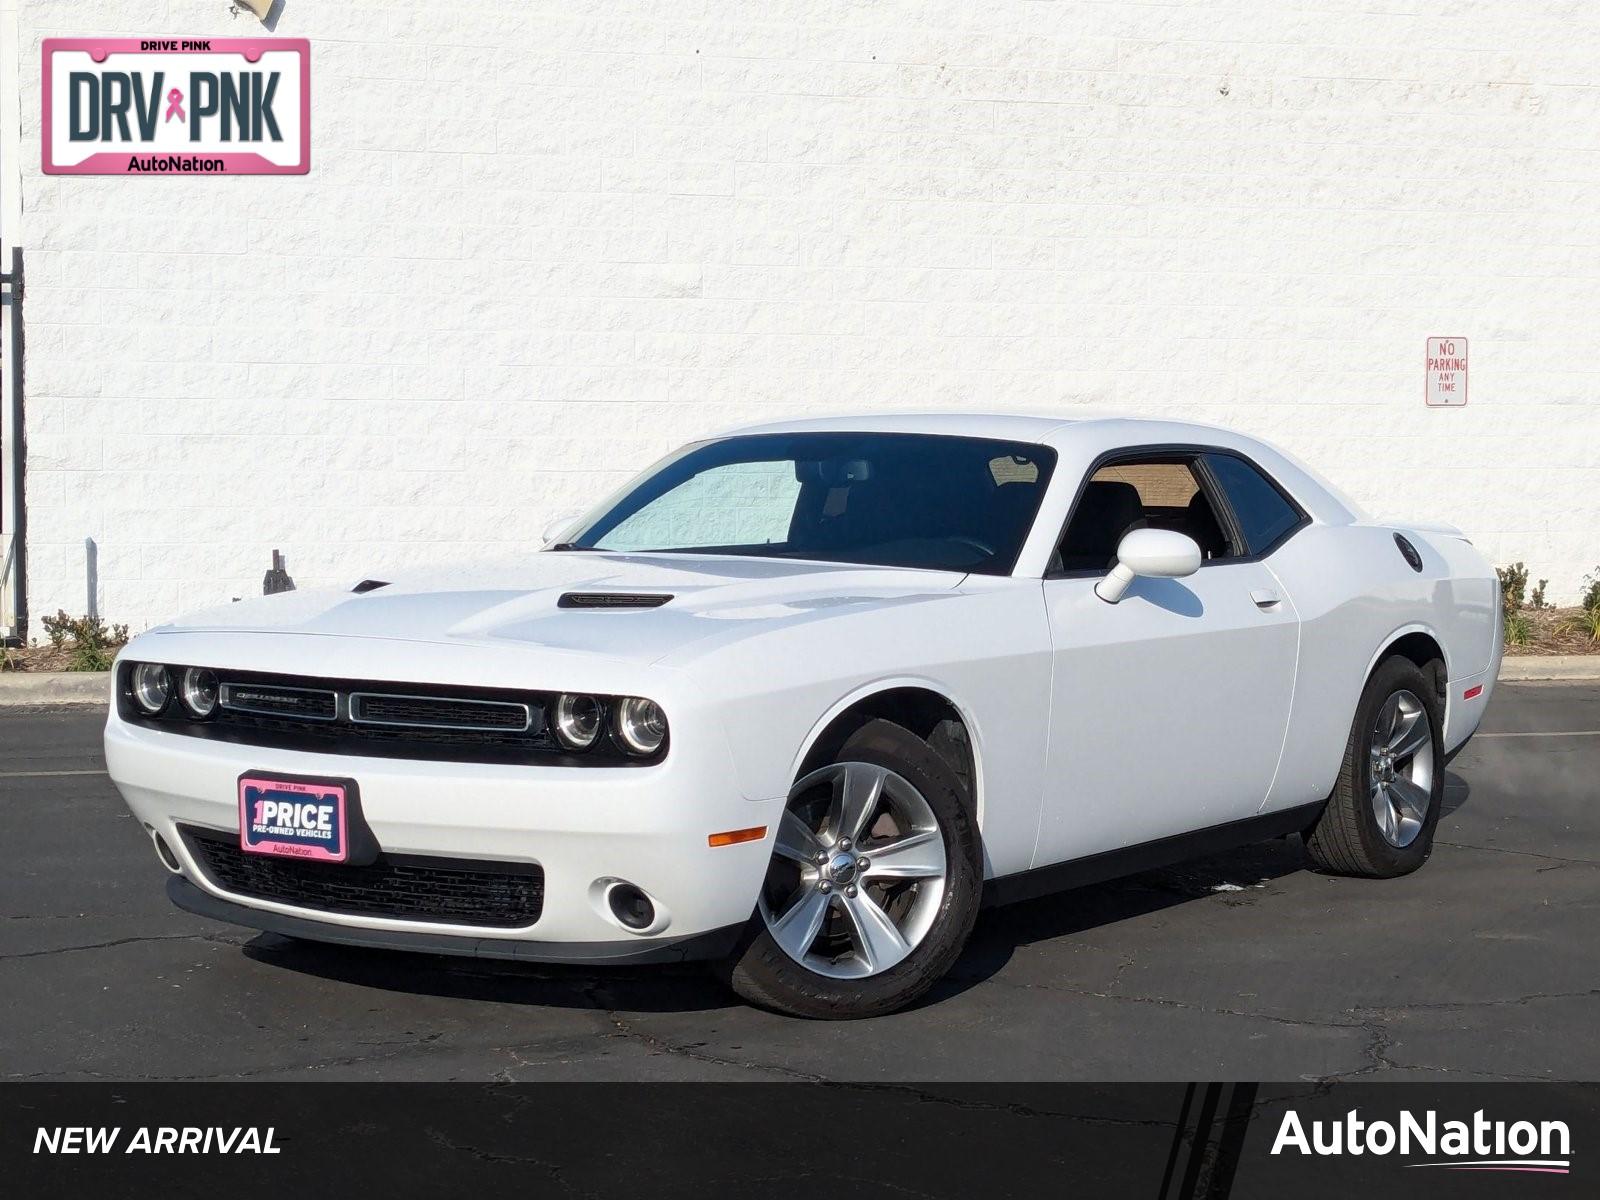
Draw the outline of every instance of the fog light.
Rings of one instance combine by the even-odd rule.
[[[156,715],[166,707],[171,693],[171,685],[167,668],[161,664],[141,663],[133,667],[131,684],[133,697],[140,708],[149,715]]]
[[[211,670],[196,668],[187,668],[183,674],[181,696],[185,708],[196,718],[207,718],[215,710],[219,688],[217,676]]]
[[[557,735],[561,742],[570,749],[579,750],[586,749],[594,743],[601,729],[603,713],[600,703],[595,697],[581,694],[563,694],[558,698],[555,708],[555,727]]]
[[[612,886],[607,897],[611,912],[622,925],[633,930],[647,929],[655,920],[655,907],[649,898],[637,886],[622,881]]]
[[[619,738],[631,753],[642,756],[653,754],[663,745],[667,734],[667,721],[661,708],[653,701],[637,697],[624,697],[617,708],[616,728]]]

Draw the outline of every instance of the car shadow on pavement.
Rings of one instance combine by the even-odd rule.
[[[260,933],[243,946],[245,957],[265,965],[333,982],[405,994],[490,1003],[637,1013],[695,1012],[730,1008],[741,1004],[704,964],[600,968],[452,957],[333,945]],[[920,1008],[960,994],[1003,971],[1019,947],[1078,936],[1092,930],[1210,897],[1232,905],[1255,904],[1266,895],[1263,889],[1278,878],[1313,869],[1298,838],[1290,837],[1243,847],[1226,853],[982,912],[970,942],[949,974],[912,1008]],[[1441,817],[1446,820],[1467,802],[1471,790],[1460,776],[1447,772]]]
[[[263,933],[243,946],[245,956],[262,964],[338,983],[398,993],[477,1002],[586,1010],[664,1013],[724,1009],[739,1003],[702,963],[674,964],[640,967],[585,967],[423,954],[320,943]]]
[[[1071,937],[1209,897],[1228,905],[1252,905],[1265,898],[1264,889],[1274,881],[1304,871],[1316,871],[1298,837],[1292,836],[1238,848],[1224,853],[983,912],[969,944],[949,974],[917,1003],[918,1007],[937,1003],[990,979],[1004,969],[1019,947]],[[1447,771],[1440,820],[1447,821],[1469,801],[1470,787],[1461,776]]]

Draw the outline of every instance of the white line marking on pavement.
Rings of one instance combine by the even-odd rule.
[[[1600,736],[1600,730],[1587,730],[1585,731],[1543,731],[1521,732],[1479,733],[1475,736],[1482,739],[1558,737],[1577,736]]]
[[[84,770],[30,771],[0,772],[0,778],[29,778],[106,775],[107,771],[103,769],[88,769]]]

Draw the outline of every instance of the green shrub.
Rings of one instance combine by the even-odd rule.
[[[98,616],[71,617],[62,609],[53,616],[44,617],[42,621],[53,648],[62,648],[70,639],[71,645],[67,669],[71,671],[103,671],[109,669],[118,649],[127,642],[129,635],[128,625],[107,626]]]
[[[1526,646],[1530,643],[1532,634],[1531,623],[1527,616],[1521,613],[1508,613],[1505,617],[1505,644],[1518,647]]]
[[[1595,571],[1584,578],[1585,590],[1582,597],[1581,606],[1586,610],[1592,611],[1600,608],[1600,566]]]
[[[73,624],[73,619],[63,610],[59,610],[54,616],[46,616],[42,618],[42,623],[47,633],[51,646],[58,649],[64,644],[65,639]]]
[[[1529,600],[1529,605],[1532,609],[1541,610],[1547,607],[1545,596],[1548,579],[1540,579],[1536,587],[1532,590]]]
[[[1507,567],[1496,569],[1501,582],[1503,610],[1508,617],[1521,611],[1525,603],[1528,574],[1525,564],[1519,561]]]

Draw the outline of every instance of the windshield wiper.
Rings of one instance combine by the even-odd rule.
[[[612,551],[599,547],[585,546],[572,542],[562,542],[546,547],[547,551],[565,552],[570,551],[582,551],[607,553]]]

